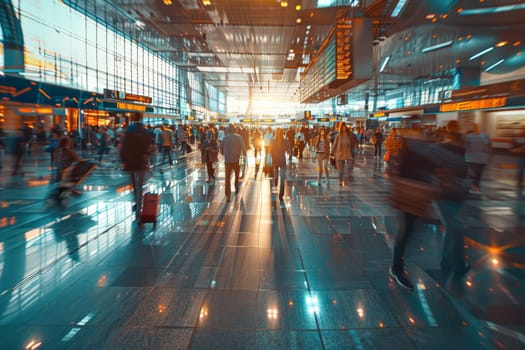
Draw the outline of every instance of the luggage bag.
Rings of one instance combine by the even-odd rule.
[[[149,193],[149,192],[144,194],[142,203],[142,207],[140,217],[140,224],[149,223],[153,223],[156,228],[157,219],[159,208],[159,194]]]

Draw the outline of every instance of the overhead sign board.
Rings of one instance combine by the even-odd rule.
[[[151,97],[133,94],[128,93],[121,91],[108,89],[104,89],[104,98],[107,99],[111,99],[129,101],[137,102],[146,104],[150,104],[152,103],[152,99]]]
[[[462,101],[461,102],[445,103],[441,105],[439,111],[441,112],[445,112],[462,111],[483,109],[496,108],[502,107],[506,106],[507,101],[507,97],[499,97],[497,98],[492,98],[476,100]]]

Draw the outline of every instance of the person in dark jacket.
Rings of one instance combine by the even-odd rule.
[[[238,133],[237,135],[234,124],[228,127],[228,135],[224,137],[223,141],[220,145],[220,152],[224,155],[225,169],[225,194],[227,202],[231,200],[231,173],[234,172],[235,178],[234,184],[236,193],[239,191],[239,182],[240,166],[239,162],[241,154],[246,158],[246,148],[243,139]]]
[[[411,131],[410,135],[403,135],[404,146],[399,155],[399,176],[392,177],[392,191],[391,198],[393,206],[402,212],[400,219],[400,227],[395,236],[394,243],[392,263],[389,270],[389,275],[403,288],[413,290],[414,288],[404,268],[404,253],[407,242],[413,231],[414,225],[419,218],[428,219],[432,201],[437,198],[435,195],[437,191],[433,189],[432,180],[432,174],[434,166],[428,154],[434,145],[418,131]]]
[[[374,154],[374,158],[381,157],[382,149],[382,145],[384,140],[384,136],[381,132],[379,128],[380,127],[376,127],[374,132],[372,136],[372,142],[374,145],[375,152]]]
[[[446,229],[443,245],[441,264],[441,268],[445,275],[462,276],[465,274],[469,267],[465,262],[464,251],[464,233],[466,229],[463,221],[460,216],[460,212],[463,202],[468,196],[470,185],[468,179],[468,166],[464,159],[465,152],[463,136],[459,132],[459,125],[457,121],[453,120],[448,123],[447,128],[448,131],[443,142],[438,144],[440,151],[431,155],[436,164],[435,173],[438,179],[440,186],[442,198],[436,202],[438,208],[440,213],[440,218]]]
[[[403,212],[402,227],[396,235],[395,240],[392,264],[389,271],[390,275],[401,287],[412,290],[414,287],[404,269],[404,252],[407,240],[413,230],[415,221],[419,218],[426,220],[441,220],[446,229],[440,266],[445,277],[462,277],[468,269],[464,259],[464,223],[461,219],[459,213],[463,202],[468,194],[467,165],[464,159],[464,150],[461,136],[455,123],[452,122],[444,142],[436,144],[432,143],[420,133],[415,137],[404,136],[404,145],[401,156],[399,180],[393,179],[394,187],[392,197],[392,201],[395,207]],[[439,210],[437,214],[433,209],[433,202]]]
[[[120,152],[120,156],[124,166],[124,170],[130,174],[131,183],[133,188],[134,198],[134,202],[133,209],[136,214],[136,219],[140,224],[140,216],[142,201],[144,180],[150,157],[153,152],[155,145],[155,141],[154,134],[145,128],[144,124],[141,123],[142,117],[139,113],[133,116],[135,122],[127,127],[123,138]]]
[[[208,182],[212,184],[215,180],[215,174],[214,163],[218,161],[219,145],[214,133],[212,129],[206,131],[205,138],[201,143],[201,149],[203,153],[203,158],[207,168]]]

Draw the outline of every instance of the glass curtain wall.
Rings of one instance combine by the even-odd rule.
[[[130,28],[130,23],[111,23],[115,27],[120,28],[118,32],[100,24],[91,18],[67,6],[58,0],[12,0],[20,16],[25,42],[25,74],[27,78],[102,93],[105,88],[152,97],[156,113],[165,114],[179,114],[181,105],[179,84],[183,84],[178,73],[179,68],[166,59],[142,46],[133,40],[120,34],[141,28]],[[107,22],[114,20],[108,16]]]

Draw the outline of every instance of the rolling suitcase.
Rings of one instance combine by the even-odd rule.
[[[142,203],[142,207],[140,216],[140,220],[141,224],[148,223],[154,223],[154,228],[156,227],[158,211],[159,211],[159,194],[149,193],[149,192],[144,194]]]

